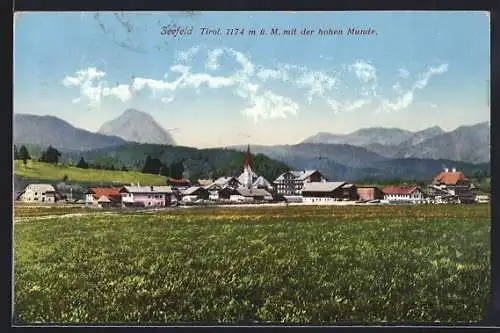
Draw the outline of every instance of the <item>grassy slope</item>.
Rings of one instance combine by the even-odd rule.
[[[56,219],[17,223],[15,229],[15,308],[20,318],[26,321],[79,323],[90,322],[241,322],[262,321],[299,323],[367,322],[384,320],[402,322],[468,322],[482,319],[489,297],[490,275],[490,218],[488,205],[434,206],[300,207],[178,210],[155,214],[118,214],[114,216],[92,215],[63,220]]]
[[[82,169],[70,166],[54,165],[46,163],[32,161],[28,161],[27,167],[23,165],[22,161],[15,161],[14,168],[14,175],[29,179],[35,179],[51,181],[61,181],[66,174],[69,182],[83,182],[87,183],[96,182],[114,183],[118,184],[135,183],[140,182],[141,184],[154,185],[161,185],[165,184],[165,177],[137,172],[125,171],[116,171],[89,169]]]

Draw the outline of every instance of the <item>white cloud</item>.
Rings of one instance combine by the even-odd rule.
[[[188,62],[192,60],[195,55],[199,52],[200,48],[200,46],[194,46],[189,49],[185,51],[181,51],[177,52],[176,57],[177,60],[183,62]]]
[[[161,79],[142,77],[135,77],[130,84],[118,84],[111,87],[106,80],[106,73],[95,68],[88,68],[77,71],[74,75],[65,77],[62,81],[63,86],[80,88],[80,96],[72,100],[73,103],[87,102],[91,104],[99,104],[103,98],[113,97],[123,102],[130,100],[141,90],[150,90],[152,99],[157,99],[164,103],[171,103],[180,89],[193,89],[193,92],[201,93],[203,88],[212,89],[229,89],[238,97],[248,104],[239,111],[257,121],[270,118],[285,118],[300,112],[300,106],[296,99],[305,98],[305,102],[312,103],[315,99],[326,104],[335,112],[351,112],[362,109],[376,102],[377,111],[397,111],[408,107],[413,103],[416,92],[425,88],[432,76],[444,73],[449,69],[447,64],[430,68],[420,76],[408,90],[404,91],[399,81],[389,86],[398,96],[392,100],[379,96],[379,89],[377,71],[374,65],[365,61],[358,61],[350,65],[340,64],[338,69],[314,70],[302,65],[280,64],[273,68],[255,65],[247,55],[231,48],[217,48],[207,51],[205,62],[206,71],[195,71],[192,66],[193,57],[198,54],[201,47],[197,46],[176,54],[178,62],[173,64]],[[227,59],[235,61],[238,67],[226,75],[216,75],[212,72],[225,65]],[[345,70],[354,73],[360,86],[347,85],[341,75]],[[274,80],[284,83],[285,92],[291,96],[283,96],[273,90],[280,87],[272,86]],[[397,78],[409,78],[409,71],[399,68]],[[336,97],[331,96],[334,90]],[[350,100],[344,97],[351,96]]]
[[[224,52],[222,49],[218,48],[209,52],[208,56],[208,60],[205,66],[206,66],[207,69],[211,70],[215,70],[219,68],[218,59]]]
[[[386,99],[382,99],[381,104],[377,112],[386,111],[384,112],[398,111],[409,107],[413,103],[416,92],[425,88],[429,81],[432,76],[437,75],[444,73],[448,70],[448,64],[443,64],[437,67],[431,67],[424,73],[420,77],[413,85],[412,88],[405,92],[402,91],[398,91],[399,95],[395,100],[391,101]]]
[[[354,71],[359,80],[365,83],[369,82],[370,81],[376,80],[377,76],[376,75],[376,68],[369,63],[364,61],[359,61],[347,67],[349,71]]]
[[[409,77],[410,75],[409,71],[405,69],[401,68],[399,69],[398,70],[398,77],[405,79]]]
[[[299,105],[289,98],[277,95],[270,91],[267,91],[260,95],[251,94],[249,101],[251,106],[241,111],[246,115],[252,117],[256,123],[259,119],[274,118],[286,118],[290,114],[296,114],[299,110]]]
[[[337,80],[336,78],[325,73],[320,71],[308,71],[303,74],[296,82],[299,87],[306,87],[309,89],[306,95],[307,96],[307,100],[310,104],[314,97],[325,98],[325,93],[331,90],[335,87]]]

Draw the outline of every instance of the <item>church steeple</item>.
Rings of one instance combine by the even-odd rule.
[[[253,173],[251,167],[251,156],[250,149],[249,145],[248,145],[244,163],[244,183],[243,185],[248,188],[251,188],[253,183]]]
[[[246,154],[245,156],[244,169],[246,169],[250,167],[250,161],[251,155],[250,150],[250,146],[248,145]]]

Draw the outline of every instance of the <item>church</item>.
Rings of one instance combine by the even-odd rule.
[[[250,189],[264,189],[269,191],[273,191],[273,187],[271,183],[266,179],[262,176],[257,175],[251,168],[251,158],[250,147],[249,144],[246,152],[244,164],[243,173],[237,178],[242,187]]]

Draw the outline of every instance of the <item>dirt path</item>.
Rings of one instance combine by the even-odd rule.
[[[14,218],[14,223],[25,222],[25,221],[36,220],[43,220],[52,219],[67,218],[84,216],[92,214],[99,215],[110,215],[119,213],[117,212],[111,212],[108,211],[104,212],[90,212],[76,213],[60,214],[48,215],[36,216],[20,217]]]

